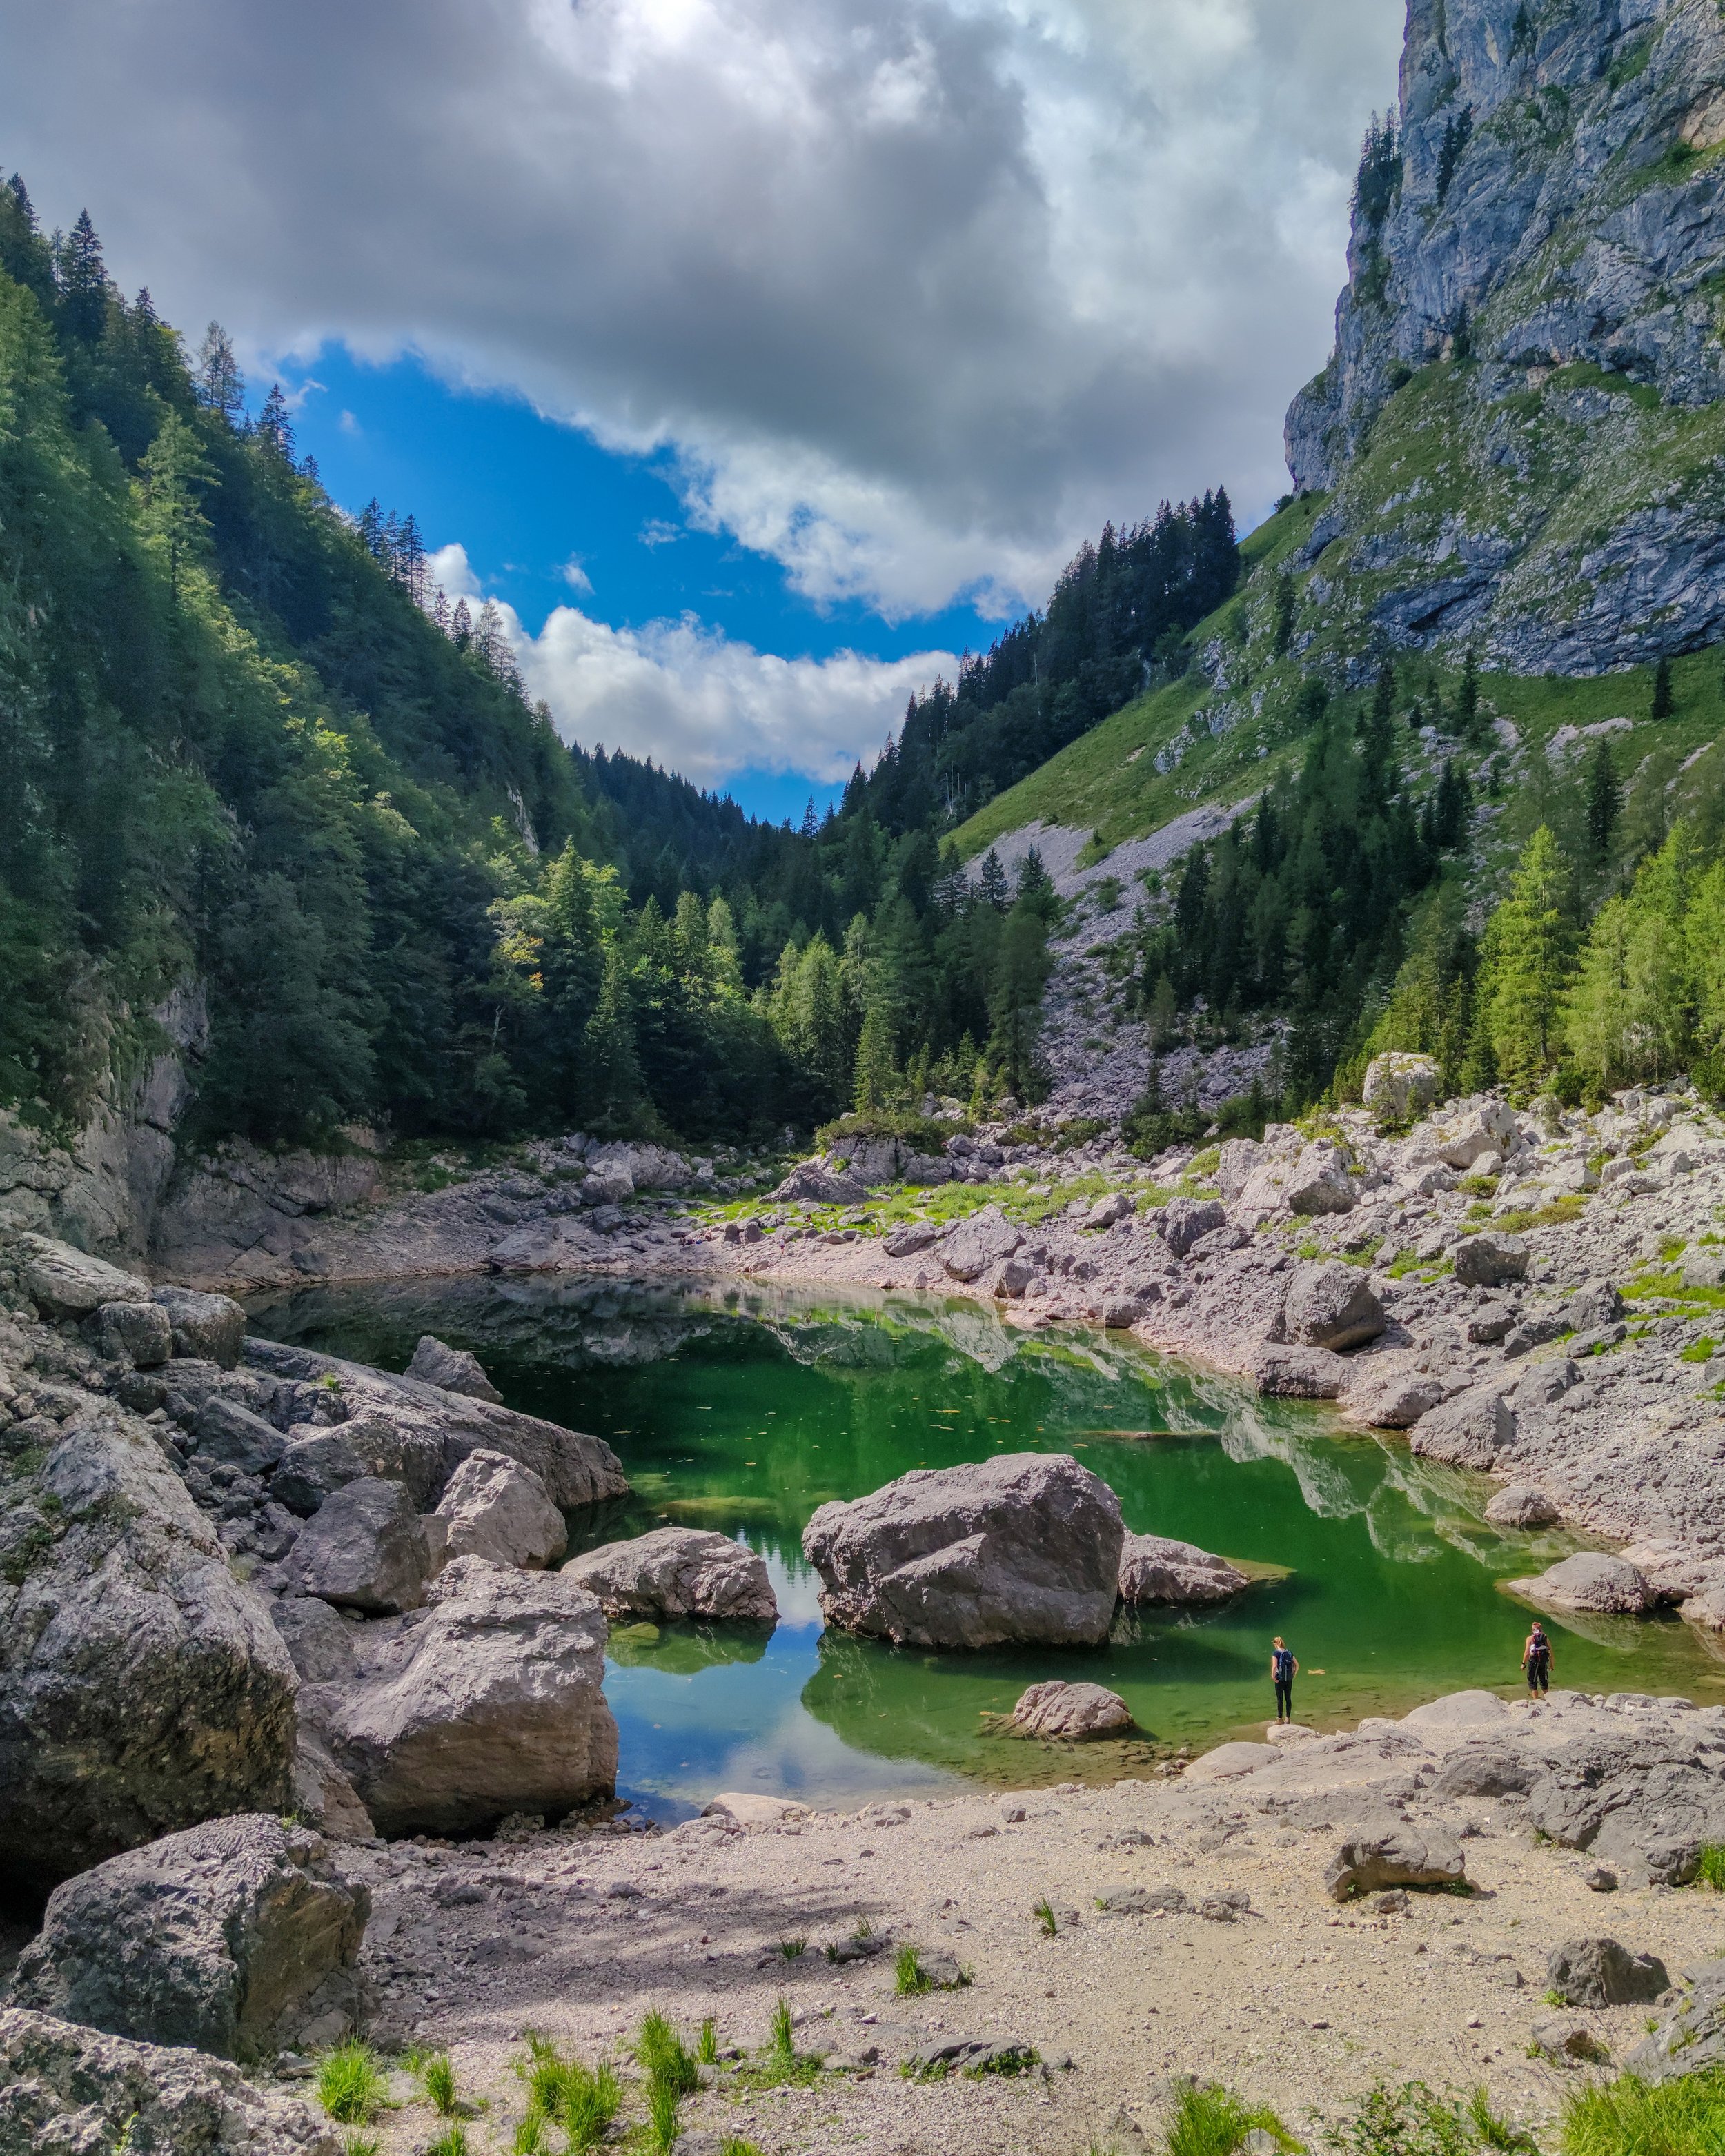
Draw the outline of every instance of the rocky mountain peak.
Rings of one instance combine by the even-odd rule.
[[[1720,308],[1725,269],[1725,19],[1707,0],[1410,0],[1396,108],[1369,132],[1363,157],[1332,358],[1290,407],[1286,443],[1296,487],[1339,493],[1327,531],[1350,548],[1324,566],[1376,580],[1358,599],[1392,641],[1418,645],[1464,636],[1501,664],[1582,674],[1712,640],[1725,617],[1725,558],[1717,549],[1719,413],[1725,382]]]

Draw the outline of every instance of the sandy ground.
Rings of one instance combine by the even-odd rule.
[[[1426,1732],[1428,1760],[1382,1722],[1298,1748],[1241,1782],[1185,1779],[873,1805],[742,1830],[699,1820],[662,1835],[612,1827],[555,1830],[461,1847],[411,1844],[343,1854],[377,1897],[366,1952],[391,2022],[421,2043],[449,2046],[474,2112],[471,2148],[508,2149],[525,2103],[512,2065],[531,2027],[592,2060],[618,2058],[643,2014],[656,2005],[691,2035],[711,2015],[721,2045],[760,2048],[780,1998],[798,2019],[798,2044],[842,2061],[807,2087],[740,2094],[724,2070],[685,2106],[685,2132],[740,2133],[768,2153],[864,2148],[911,2156],[1011,2156],[1153,2146],[1173,2076],[1214,2077],[1276,2107],[1297,2131],[1345,2111],[1378,2078],[1464,2092],[1483,2083],[1503,2111],[1540,2132],[1587,2070],[1529,2058],[1530,2029],[1545,2016],[1546,1957],[1560,1939],[1604,1931],[1678,1972],[1725,1948],[1720,1902],[1708,1890],[1627,1887],[1607,1897],[1584,1885],[1585,1856],[1533,1841],[1516,1799],[1440,1802],[1420,1793],[1443,1749],[1479,1730]],[[1416,1895],[1401,1916],[1332,1904],[1322,1876],[1346,1820],[1387,1804],[1461,1832],[1475,1893]],[[1049,2069],[1017,2079],[910,2081],[900,2063],[932,2041],[959,2037],[1034,2044]],[[1243,1890],[1250,1914],[1108,1916],[1096,1903],[1111,1889],[1174,1885],[1190,1899]],[[905,1943],[952,1953],[974,1977],[968,1988],[905,1999],[894,1994],[893,1948]],[[407,2075],[395,2076],[403,2105],[374,2128],[388,2156],[423,2148],[437,2123]],[[1551,1740],[1625,1724],[1570,1694],[1569,1722],[1556,1729],[1519,1704],[1498,1731]],[[1649,2008],[1606,2009],[1592,2018],[1615,2056],[1640,2038]],[[835,1965],[824,1952],[867,1924],[891,1943],[877,1958]],[[1046,1897],[1060,1928],[1047,1937],[1033,1911]],[[629,2083],[623,2117],[643,2115],[641,2087]]]

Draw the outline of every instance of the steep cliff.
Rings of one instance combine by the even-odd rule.
[[[1365,146],[1332,359],[1290,408],[1286,442],[1296,487],[1332,493],[1304,553],[1326,626],[1414,647],[1471,642],[1484,660],[1514,670],[1587,674],[1699,647],[1725,627],[1725,23],[1715,0],[1409,0],[1398,111]]]

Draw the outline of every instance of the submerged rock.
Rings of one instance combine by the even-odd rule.
[[[596,1596],[608,1619],[688,1618],[770,1624],[778,1621],[778,1606],[764,1561],[747,1547],[716,1532],[668,1526],[640,1537],[606,1544],[571,1559],[561,1568],[562,1575]]]
[[[49,1898],[41,1931],[19,1958],[9,2002],[150,2044],[182,2045],[234,2059],[272,2055],[295,2038],[305,2020],[333,2012],[357,2020],[362,1993],[355,1967],[370,1906],[367,1889],[341,1881],[325,1861],[318,1835],[256,1813],[213,1821],[111,1859],[60,1886]]]
[[[822,1506],[804,1528],[803,1552],[822,1577],[821,1604],[829,1625],[911,1645],[974,1647],[1021,1640],[1060,1644],[1095,1643],[1106,1637],[1114,1612],[1122,1530],[1118,1500],[1106,1483],[1066,1455],[1013,1454],[948,1470],[914,1470],[865,1498]]]

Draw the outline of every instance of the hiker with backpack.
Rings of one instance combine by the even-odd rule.
[[[1551,1644],[1540,1623],[1535,1620],[1524,1647],[1522,1661],[1527,1679],[1530,1697],[1540,1697],[1548,1691],[1552,1667],[1552,1651]]]
[[[1292,1684],[1299,1666],[1296,1658],[1280,1635],[1273,1640],[1271,1668],[1276,1702],[1276,1722],[1293,1721],[1291,1699]]]

